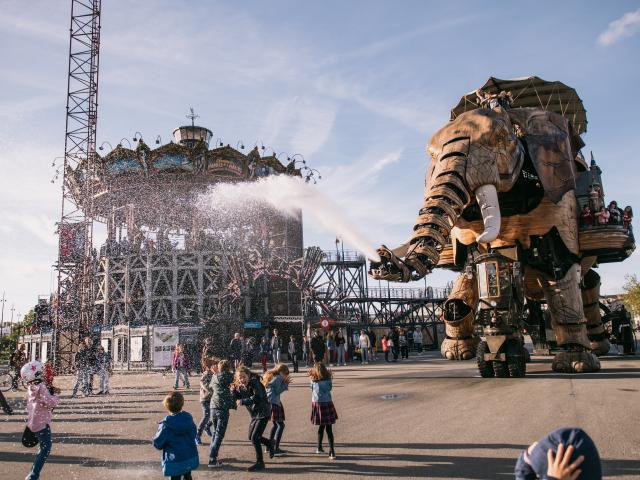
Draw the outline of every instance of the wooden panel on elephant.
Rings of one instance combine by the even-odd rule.
[[[580,263],[581,271],[582,276],[583,276],[592,268],[598,258],[595,256],[585,256],[581,259]]]
[[[443,268],[452,268],[454,265],[454,253],[453,248],[451,244],[447,244],[440,253],[440,258],[438,263],[438,267]]]
[[[447,337],[455,339],[460,339],[467,338],[473,335],[474,329],[475,310],[472,311],[460,320],[455,322],[445,321],[445,330]]]
[[[579,240],[580,250],[584,252],[594,251],[606,249],[616,250],[623,249],[629,240],[628,230],[622,227],[613,225],[605,227],[595,227],[588,229],[582,229],[579,233]]]
[[[466,157],[459,157],[454,156],[443,159],[433,160],[433,168],[431,176],[437,176],[445,172],[455,172],[463,178],[465,173],[466,167]]]
[[[523,129],[529,152],[539,177],[544,187],[545,193],[553,202],[558,202],[564,194],[574,188],[577,174],[574,162],[575,154],[572,150],[570,139],[568,122],[562,115],[537,108],[521,108],[508,111],[512,121],[517,124]]]
[[[581,345],[589,349],[590,347],[590,342],[587,336],[586,324],[559,325],[554,323],[553,327],[557,342],[559,346],[570,344],[576,344]]]
[[[588,290],[582,290],[581,294],[582,300],[584,306],[591,305],[598,305],[600,295],[599,294],[599,284],[596,288],[592,288]]]
[[[504,188],[509,189],[512,185],[501,185],[500,172],[508,173],[512,172],[518,159],[515,154],[517,147],[517,140],[514,129],[507,114],[502,110],[477,109],[460,115],[433,135],[429,143],[428,150],[432,157],[440,159],[446,149],[454,150],[460,147],[455,143],[465,143],[451,141],[467,137],[470,145],[467,159],[465,180],[471,192],[481,185],[490,184],[494,185],[502,191]]]
[[[530,299],[535,300],[544,300],[544,292],[540,280],[541,273],[527,266],[524,271],[524,277],[523,279],[525,296]]]
[[[469,279],[466,275],[459,275],[456,279],[451,292],[446,302],[453,300],[461,300],[474,310],[477,308],[478,302],[477,282],[476,277],[472,275]]]
[[[530,245],[530,236],[541,236],[549,232],[553,227],[557,228],[560,236],[568,249],[574,254],[578,255],[577,219],[576,200],[573,191],[568,191],[557,205],[545,196],[538,207],[528,213],[502,217],[499,238],[490,243],[492,247],[513,246],[517,240],[527,249]],[[477,236],[484,231],[483,221],[479,220],[470,222],[460,218],[451,233],[452,237],[466,245],[474,243]]]

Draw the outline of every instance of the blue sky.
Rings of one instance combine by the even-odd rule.
[[[589,120],[585,152],[593,150],[604,171],[606,199],[640,208],[636,167],[640,103],[640,3],[636,1],[600,2],[533,2],[329,1],[316,2],[144,1],[113,0],[103,3],[98,140],[115,143],[139,130],[149,142],[159,134],[166,143],[174,126],[184,123],[190,105],[201,115],[199,122],[232,146],[240,139],[250,147],[258,140],[279,152],[300,153],[323,173],[321,188],[339,203],[373,244],[396,244],[408,236],[421,201],[423,178],[428,161],[423,149],[430,135],[448,120],[448,112],[462,94],[481,86],[490,75],[505,78],[533,75],[574,86],[584,101]],[[25,313],[39,294],[48,294],[52,283],[51,265],[56,257],[55,222],[59,216],[60,182],[51,184],[53,159],[63,153],[69,14],[69,1],[30,1],[28,10],[24,2],[0,0],[0,222],[0,287],[19,312]],[[625,274],[639,272],[640,262],[635,255],[626,262],[600,267],[605,292],[619,292]],[[306,222],[306,243],[331,248],[334,236]],[[453,276],[441,271],[427,279],[434,286],[442,285]]]

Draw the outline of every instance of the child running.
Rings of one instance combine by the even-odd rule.
[[[266,389],[267,398],[270,404],[271,420],[273,423],[270,434],[270,440],[274,446],[274,455],[279,456],[284,455],[286,452],[280,449],[280,443],[285,426],[285,413],[280,398],[281,394],[287,390],[292,380],[289,375],[289,368],[284,364],[278,364],[272,369],[267,371],[263,377],[262,382]]]
[[[215,364],[211,365],[211,372],[213,373],[209,387],[211,393],[210,408],[210,413],[213,429],[213,433],[210,448],[208,467],[213,468],[217,468],[223,466],[222,462],[218,460],[218,453],[222,442],[225,435],[229,419],[229,410],[236,407],[231,389],[231,385],[233,381],[233,376],[230,362],[227,360],[222,360]]]
[[[203,417],[198,426],[196,437],[196,445],[202,445],[201,437],[203,432],[206,432],[211,438],[212,434],[210,427],[210,403],[211,397],[210,384],[212,377],[216,372],[219,359],[212,357],[205,357],[203,360],[203,369],[200,380],[200,385],[199,396],[203,414]]]
[[[43,381],[44,372],[44,368],[41,362],[37,361],[33,361],[24,365],[20,371],[20,376],[27,385],[27,404],[26,409],[28,417],[27,426],[37,437],[39,442],[39,449],[32,467],[25,480],[38,480],[42,469],[50,453],[52,444],[50,426],[53,408],[59,403],[59,397],[51,394]]]
[[[326,430],[329,446],[329,457],[332,461],[336,459],[332,426],[338,418],[338,416],[332,400],[331,392],[332,388],[332,374],[323,363],[317,362],[309,372],[311,380],[312,400],[311,423],[318,426],[318,443],[316,454],[321,454],[325,452],[322,445],[325,430]]]
[[[173,480],[192,480],[191,471],[199,467],[199,457],[195,441],[197,430],[192,417],[189,413],[182,410],[184,403],[184,396],[178,392],[172,392],[164,398],[163,405],[169,413],[159,424],[158,432],[153,440],[154,447],[159,450],[163,450],[162,463],[164,477],[169,477]]]
[[[249,439],[252,443],[254,447],[256,455],[256,462],[247,469],[249,471],[257,471],[264,470],[265,467],[261,445],[265,445],[269,450],[269,455],[272,459],[275,453],[273,443],[268,439],[262,436],[269,420],[270,414],[266,391],[258,376],[251,372],[247,367],[240,365],[236,371],[234,379],[234,394],[236,398],[237,406],[245,405],[251,417],[251,421],[249,427]]]

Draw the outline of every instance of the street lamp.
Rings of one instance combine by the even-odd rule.
[[[104,145],[107,144],[111,150],[113,150],[113,146],[107,141],[102,142],[102,143],[98,149],[101,151],[104,149]]]
[[[136,131],[132,139],[135,142],[142,141],[142,136],[141,132],[137,131]]]
[[[120,141],[117,146],[118,147],[122,148],[122,142],[125,141],[126,141],[129,147],[129,149],[133,149],[132,148],[131,144],[127,138],[123,137]]]

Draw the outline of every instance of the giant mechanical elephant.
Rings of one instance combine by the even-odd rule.
[[[410,238],[406,243],[394,249],[379,247],[381,262],[372,262],[370,273],[374,278],[405,282],[421,278],[438,266],[444,248],[452,248],[455,262],[467,267],[454,284],[453,291],[445,303],[446,338],[442,345],[442,355],[449,359],[467,359],[475,357],[478,340],[474,332],[474,321],[479,300],[473,269],[475,255],[504,247],[516,247],[523,272],[524,295],[528,301],[545,299],[558,344],[563,350],[554,358],[552,369],[563,372],[592,372],[601,368],[596,355],[607,352],[609,347],[602,324],[598,305],[600,278],[591,268],[596,258],[581,255],[578,239],[578,213],[575,193],[576,155],[583,145],[563,115],[537,108],[509,108],[508,103],[472,110],[460,115],[434,134],[428,145],[431,162],[426,176],[424,200]]]

